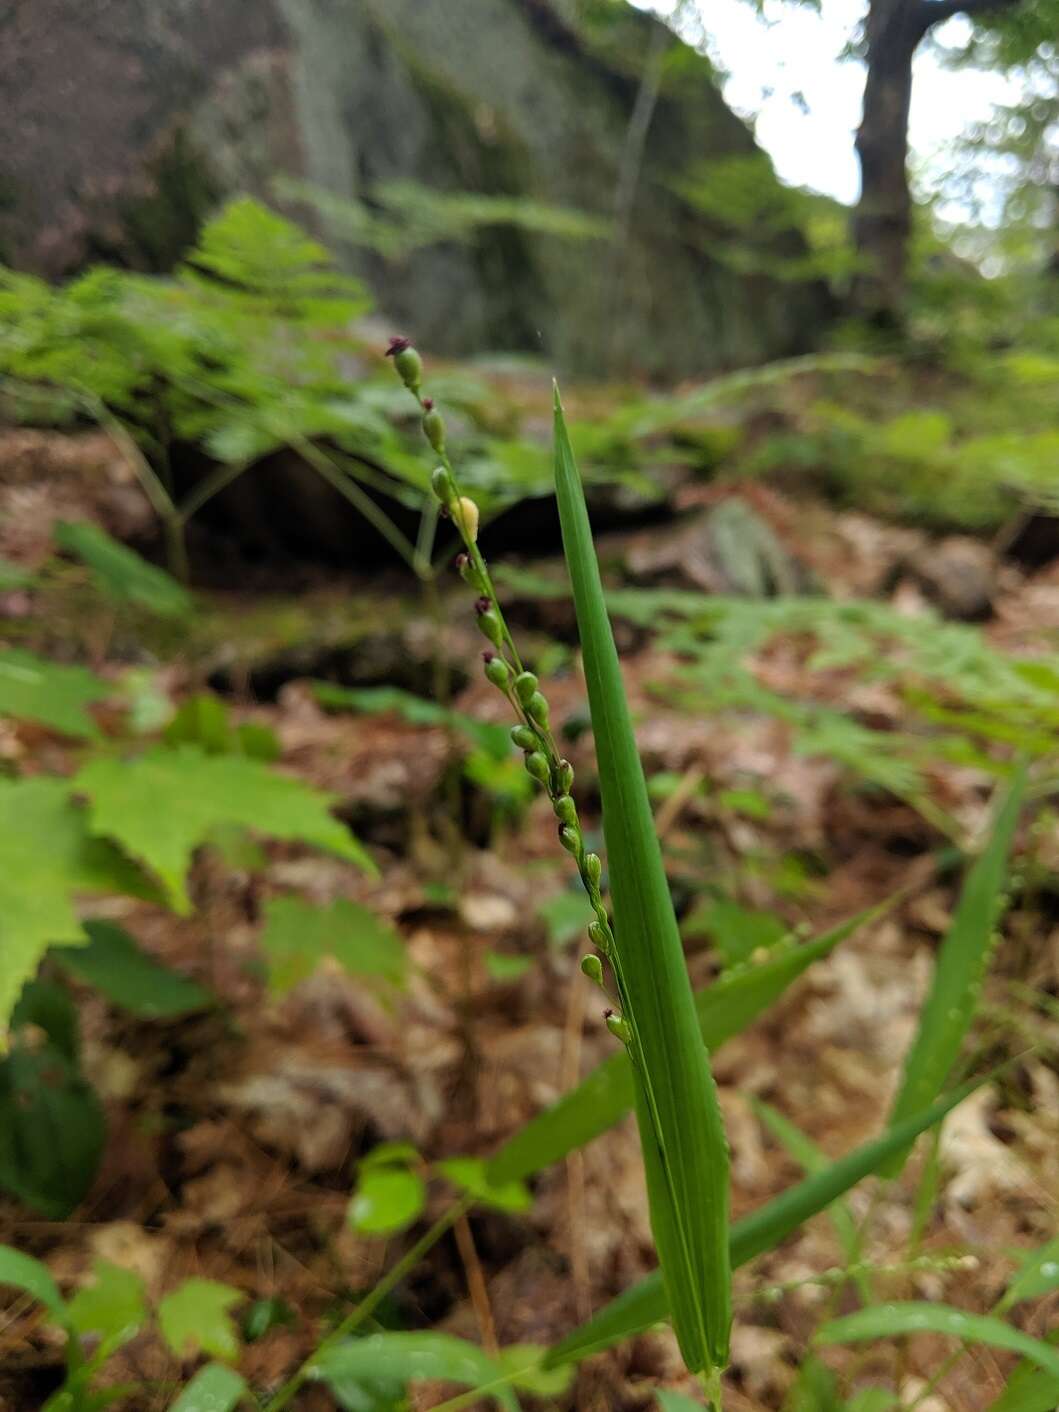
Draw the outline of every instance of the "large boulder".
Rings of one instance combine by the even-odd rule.
[[[775,182],[746,125],[725,106],[706,61],[684,49],[651,18],[614,0],[91,0],[17,0],[0,19],[0,257],[24,268],[60,276],[98,257],[158,270],[173,262],[220,196],[242,189],[275,201],[275,178],[284,173],[340,195],[370,200],[379,183],[401,179],[437,189],[522,197],[611,217],[629,192],[625,239],[585,241],[506,226],[483,227],[466,243],[440,243],[399,260],[348,246],[342,256],[367,277],[385,314],[435,351],[459,354],[486,348],[544,352],[566,368],[680,377],[804,350],[829,311],[824,290],[768,273],[803,253],[798,234],[761,223],[740,236],[677,190],[690,169],[712,160],[760,160],[756,181]],[[653,104],[651,73],[662,76]]]

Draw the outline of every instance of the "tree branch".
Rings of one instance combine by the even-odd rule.
[[[915,22],[922,37],[933,27],[956,15],[963,15],[971,18],[1004,11],[1013,8],[1023,0],[919,0],[915,13]]]

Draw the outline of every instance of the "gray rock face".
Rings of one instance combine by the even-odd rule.
[[[241,189],[271,199],[274,177],[293,174],[337,194],[369,200],[377,183],[401,178],[444,191],[519,196],[611,217],[630,148],[627,137],[657,24],[639,11],[594,0],[91,0],[16,0],[0,13],[0,258],[55,276],[101,256],[156,270],[173,262],[219,197]],[[438,244],[399,261],[348,248],[342,256],[368,279],[384,314],[431,349],[457,354],[488,348],[542,352],[566,368],[668,376],[692,375],[802,350],[828,313],[821,290],[752,273],[774,257],[799,255],[797,235],[748,231],[738,263],[717,253],[732,238],[680,197],[674,187],[696,161],[757,153],[752,136],[721,100],[706,63],[671,43],[679,62],[667,65],[638,163],[626,240],[576,241],[499,226],[480,230],[470,242]]]

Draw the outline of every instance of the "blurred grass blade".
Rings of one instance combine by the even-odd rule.
[[[993,945],[994,931],[1003,903],[1008,859],[1026,785],[1025,766],[1019,766],[997,811],[987,846],[969,869],[951,925],[939,950],[930,991],[921,1010],[917,1034],[906,1056],[902,1081],[891,1114],[892,1125],[930,1104],[947,1081],[972,1021]],[[907,1148],[888,1162],[884,1175],[897,1177],[909,1153]]]
[[[919,1114],[894,1126],[880,1137],[865,1144],[781,1194],[731,1227],[730,1260],[735,1269],[773,1248],[807,1220],[822,1211],[865,1177],[877,1172],[892,1155],[945,1116],[984,1081],[964,1085]],[[549,1365],[579,1360],[649,1328],[668,1316],[666,1293],[657,1271],[623,1293],[551,1350],[546,1360]]]
[[[772,1136],[799,1164],[805,1172],[812,1174],[824,1171],[829,1166],[828,1158],[814,1142],[783,1114],[769,1104],[751,1097],[751,1105],[755,1114]],[[857,1223],[847,1203],[838,1197],[829,1211],[829,1217],[842,1250],[845,1266],[852,1267],[859,1263],[862,1256],[862,1236]],[[851,1277],[862,1302],[867,1306],[874,1302],[870,1281],[866,1273],[861,1271]]]
[[[728,1149],[672,905],[608,616],[583,492],[556,389],[555,402],[555,478],[565,556],[571,578],[598,762],[615,925],[613,965],[624,1017],[631,1031],[629,1047],[654,1237],[682,1356],[691,1371],[717,1369],[726,1364],[732,1311],[728,1253]]]
[[[986,1412],[1054,1412],[1059,1405],[1059,1377],[1024,1359],[1014,1369],[1002,1393],[988,1408]],[[1054,1346],[1059,1344],[1059,1328],[1054,1328],[1046,1336],[1046,1342]]]
[[[920,1333],[945,1334],[962,1340],[1018,1352],[1051,1376],[1059,1377],[1059,1351],[1045,1342],[1021,1331],[1002,1319],[989,1315],[976,1315],[948,1306],[922,1301],[911,1301],[904,1303],[878,1305],[826,1323],[815,1335],[814,1342],[818,1344],[846,1343]]]
[[[599,1136],[622,1119],[634,1104],[633,1073],[626,1053],[619,1052],[602,1063],[579,1084],[516,1132],[489,1162],[490,1179],[499,1182],[523,1178],[561,1159]],[[709,987],[695,993],[694,999],[703,1041],[711,1053],[764,1012],[814,962],[826,956],[855,930],[884,913],[901,893],[881,904],[857,914],[814,940],[774,954],[764,962],[731,971]]]

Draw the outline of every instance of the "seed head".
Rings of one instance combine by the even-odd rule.
[[[528,773],[542,784],[547,784],[549,776],[549,768],[547,759],[541,751],[535,751],[528,754],[525,759],[525,767]]]
[[[395,336],[390,339],[385,356],[394,358],[394,366],[405,385],[412,393],[418,395],[422,377],[422,359],[407,337]]]
[[[524,671],[517,676],[514,683],[516,693],[520,702],[526,706],[538,688],[538,679],[532,672]]]
[[[613,1035],[627,1045],[631,1042],[632,1036],[631,1028],[626,1020],[611,1011],[606,1014],[605,1018],[607,1027]]]
[[[602,988],[604,983],[602,963],[597,955],[587,954],[581,958],[580,967],[582,973],[594,983]]]
[[[492,684],[502,691],[506,691],[510,681],[510,671],[505,661],[500,657],[492,653],[482,653],[485,661],[485,676]]]
[[[424,413],[422,420],[422,427],[428,441],[438,455],[443,455],[445,446],[445,426],[444,421],[440,414],[435,408],[432,399],[427,398],[423,401]]]
[[[444,466],[438,466],[431,474],[431,486],[434,493],[443,506],[450,508],[455,496],[455,487],[450,473]]]
[[[549,723],[549,709],[545,696],[536,690],[524,704],[524,708],[528,717],[538,726],[546,730]]]
[[[588,933],[590,939],[597,948],[605,954],[607,954],[609,949],[609,943],[606,931],[599,921],[595,921],[589,924]]]
[[[503,630],[501,622],[497,614],[490,608],[485,611],[479,612],[477,623],[479,629],[494,646],[499,648],[503,641]]]
[[[477,503],[468,497],[464,496],[457,500],[452,510],[453,517],[467,540],[473,542],[477,541],[480,517]]]

